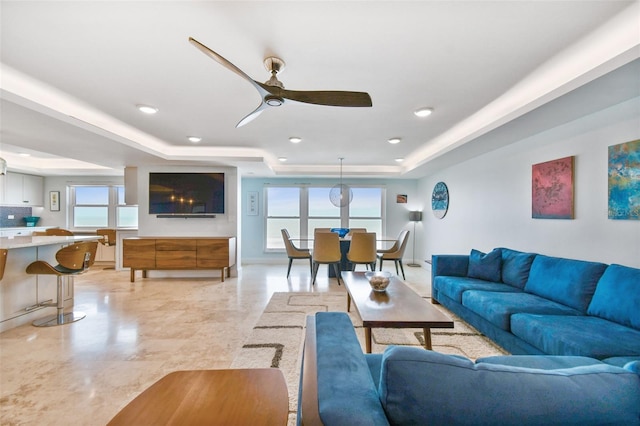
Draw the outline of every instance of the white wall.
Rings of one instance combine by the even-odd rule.
[[[499,246],[556,256],[640,267],[640,220],[608,220],[607,214],[608,184],[607,180],[608,146],[640,139],[640,97],[631,100],[517,142],[509,146],[458,164],[419,181],[418,191],[424,199],[430,199],[435,182],[444,181],[449,188],[450,198],[449,212],[440,221],[426,208],[422,224],[424,229],[418,240],[419,251],[426,260],[434,253],[468,253],[472,247],[486,252]],[[531,219],[531,165],[575,155],[575,220]]]

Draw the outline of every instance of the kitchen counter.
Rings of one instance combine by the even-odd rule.
[[[36,226],[34,227],[21,226],[17,227],[0,227],[0,237],[22,236],[26,236],[31,235],[34,231],[42,232],[47,229],[54,228],[54,226]]]
[[[57,298],[57,291],[56,276],[27,274],[26,269],[29,264],[36,260],[43,260],[53,265],[57,264],[55,257],[58,250],[65,246],[78,241],[99,240],[99,235],[71,236],[23,236],[19,235],[12,237],[0,237],[0,248],[8,249],[7,262],[4,276],[0,282],[0,332],[20,325],[27,324],[34,320],[55,313],[55,308],[41,305],[46,302]],[[65,279],[63,293],[65,309],[73,306],[74,292],[73,279]]]
[[[97,240],[102,238],[96,235],[86,235],[84,236],[26,236],[4,237],[0,237],[0,248],[13,249],[18,248],[33,247],[62,244],[63,245],[73,243],[79,241]]]

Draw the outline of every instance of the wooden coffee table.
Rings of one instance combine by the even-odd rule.
[[[432,349],[430,328],[454,328],[453,321],[412,290],[396,277],[392,277],[389,285],[384,293],[373,292],[363,272],[342,272],[342,278],[348,291],[347,298],[347,311],[350,311],[352,300],[363,322],[365,333],[366,352],[371,354],[371,328],[424,328],[425,349]]]
[[[119,425],[286,425],[288,420],[288,392],[282,372],[278,369],[244,369],[179,371],[168,374],[143,392],[120,411],[107,425]]]

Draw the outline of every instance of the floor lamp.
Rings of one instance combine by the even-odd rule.
[[[418,222],[422,220],[422,212],[420,211],[410,211],[409,220],[414,223],[413,236],[413,256],[412,263],[407,264],[407,266],[412,267],[418,267],[422,265],[416,263],[415,260],[415,252],[416,230],[416,222]]]

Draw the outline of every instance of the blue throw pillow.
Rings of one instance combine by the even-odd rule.
[[[595,292],[587,311],[588,314],[600,317],[627,326],[640,330],[640,269],[613,264],[607,267],[607,268],[597,284]]]
[[[504,283],[524,290],[527,281],[532,263],[536,255],[533,253],[525,253],[506,248],[501,248],[502,258],[502,269],[501,278]]]
[[[608,265],[601,263],[538,255],[534,259],[531,267],[528,280],[525,286],[525,291],[585,312],[592,298],[598,282]]]
[[[472,249],[469,258],[469,263],[467,276],[471,278],[475,278],[495,282],[501,282],[501,269],[502,257],[500,249],[495,249],[487,254],[474,249]]]

